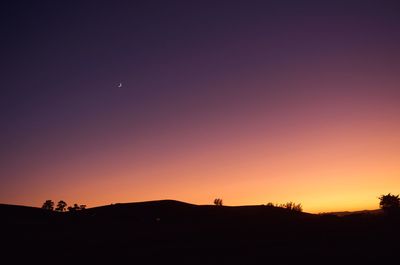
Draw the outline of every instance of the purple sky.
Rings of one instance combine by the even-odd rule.
[[[315,147],[316,158],[325,144],[337,141],[343,149],[331,150],[325,161],[338,161],[337,156],[358,138],[390,148],[383,151],[374,145],[365,149],[372,154],[389,155],[395,160],[400,144],[386,140],[399,130],[400,76],[400,4],[396,1],[39,1],[5,1],[0,4],[1,60],[0,202],[18,204],[37,205],[46,199],[61,196],[66,200],[79,200],[90,205],[121,201],[156,199],[168,197],[199,203],[210,203],[214,195],[224,196],[234,204],[261,203],[270,200],[285,200],[289,190],[295,200],[308,203],[308,196],[296,194],[296,187],[275,187],[267,169],[253,165],[244,169],[237,164],[248,160],[263,165],[283,165],[277,169],[280,180],[293,181],[297,175],[287,168],[304,158],[304,152],[281,160],[253,151],[256,146],[272,146],[270,152],[293,154],[297,141],[303,146]],[[310,163],[298,177],[315,190],[325,190],[330,184],[313,182],[317,179],[331,179],[322,171],[339,165],[330,164],[313,171],[315,161]],[[361,196],[373,196],[372,200],[389,187],[400,188],[400,183],[388,180],[386,186],[372,191],[367,188],[360,193],[360,207],[374,207]],[[368,175],[365,164],[352,167],[343,166],[343,177],[359,179],[353,174]],[[215,192],[211,187],[215,180],[247,188],[235,198],[238,191],[222,185]],[[335,204],[347,207],[346,203],[321,199],[321,204],[311,206],[310,210],[332,208]],[[390,163],[376,166],[389,175],[400,173],[399,168]],[[263,189],[282,191],[268,197],[258,190],[266,181],[272,181]],[[368,183],[383,180],[381,175],[368,176]],[[349,130],[345,140],[338,141],[341,130]],[[337,183],[337,194],[347,194],[345,190]],[[242,156],[231,154],[234,146]],[[308,167],[312,176],[310,180],[305,177]],[[231,165],[226,173],[222,173],[225,164]],[[198,167],[203,163],[209,164],[209,168]],[[132,190],[120,188],[132,185]],[[175,191],[164,192],[163,187]],[[104,187],[113,187],[109,193]],[[201,172],[202,176],[190,177]]]

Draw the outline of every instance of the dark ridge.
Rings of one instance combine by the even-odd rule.
[[[258,223],[263,222],[267,223],[280,222],[299,219],[310,218],[315,215],[305,213],[295,212],[282,208],[259,205],[253,206],[226,206],[204,205],[196,205],[173,200],[160,200],[155,201],[128,203],[119,203],[87,209],[80,214],[86,218],[104,222],[124,222],[147,223],[156,222],[182,224],[185,223],[191,224],[232,222],[232,220],[245,223],[251,220]]]
[[[194,204],[190,204],[188,203],[175,200],[155,200],[153,201],[138,202],[124,203],[117,203],[109,205],[105,205],[96,207],[89,208],[88,210],[100,210],[112,208],[129,208],[133,209],[133,208],[154,207],[182,207],[195,206]]]
[[[4,229],[2,240],[8,244],[2,250],[6,257],[9,253],[16,263],[31,262],[42,262],[47,259],[57,263],[88,263],[121,264],[128,260],[135,264],[300,264],[380,264],[397,251],[397,239],[400,235],[399,218],[388,219],[383,215],[351,215],[340,217],[333,215],[318,215],[293,211],[282,208],[262,205],[240,206],[195,205],[173,200],[163,200],[145,202],[121,203],[91,208],[75,212],[60,213],[33,207],[6,205],[0,205],[1,225]]]
[[[376,215],[383,214],[383,211],[380,209],[376,209],[374,210],[370,210],[352,211],[347,211],[335,212],[321,213],[324,214],[328,214],[340,216],[358,215],[363,214],[367,214]]]
[[[56,216],[58,216],[60,213],[54,211],[50,211],[35,207],[15,205],[0,204],[0,222],[17,222],[22,223],[43,222],[47,222]]]

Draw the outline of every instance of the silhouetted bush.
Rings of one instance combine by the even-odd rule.
[[[285,208],[292,211],[301,212],[303,211],[302,206],[299,202],[299,204],[297,204],[293,202],[287,202],[287,203],[279,205],[279,207]]]
[[[73,212],[75,212],[81,210],[80,206],[79,205],[75,203],[73,207],[72,206],[68,207],[68,211]]]
[[[51,200],[47,200],[43,203],[42,208],[43,209],[52,211],[53,209],[54,211],[54,202]]]
[[[303,210],[302,206],[299,202],[299,204],[295,204],[292,208],[293,211],[302,212]]]
[[[60,200],[57,205],[57,206],[55,210],[60,212],[64,212],[66,209],[67,203],[62,200]]]
[[[214,200],[214,204],[217,206],[222,206],[223,204],[223,200],[219,198],[217,198]]]
[[[73,212],[84,210],[86,209],[86,205],[79,205],[75,203],[73,206],[68,207],[68,211]]]
[[[275,207],[275,205],[271,202],[270,202],[265,205],[268,207]]]
[[[389,215],[395,214],[399,214],[400,212],[400,200],[399,195],[393,195],[390,193],[386,194],[388,195],[381,195],[379,198],[380,202],[379,205],[382,210],[387,214],[391,214]]]

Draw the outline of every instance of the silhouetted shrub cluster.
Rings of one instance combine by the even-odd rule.
[[[265,205],[268,207],[273,207],[284,208],[289,210],[298,212],[302,212],[303,210],[301,203],[295,204],[297,203],[292,202],[288,202],[283,204],[275,204],[271,202],[270,202]]]
[[[299,204],[297,204],[293,202],[288,202],[284,204],[279,205],[281,206],[280,207],[293,211],[302,212],[303,208],[302,210],[302,206],[299,202]]]
[[[73,212],[86,209],[86,205],[79,205],[75,203],[73,206],[67,207],[67,203],[65,201],[61,200],[57,203],[57,207],[54,209],[54,202],[51,200],[47,200],[43,203],[42,208],[43,209],[53,211],[53,210],[60,212],[65,212],[68,208],[68,211]]]
[[[214,204],[217,206],[222,206],[223,204],[223,200],[221,198],[217,198],[214,200]]]
[[[81,205],[75,204],[72,206],[68,207],[68,209],[70,212],[74,212],[78,211],[83,210],[86,208],[86,205]]]

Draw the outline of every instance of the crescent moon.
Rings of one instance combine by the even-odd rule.
[[[118,86],[118,88],[121,88],[122,87],[122,83],[119,83]]]

